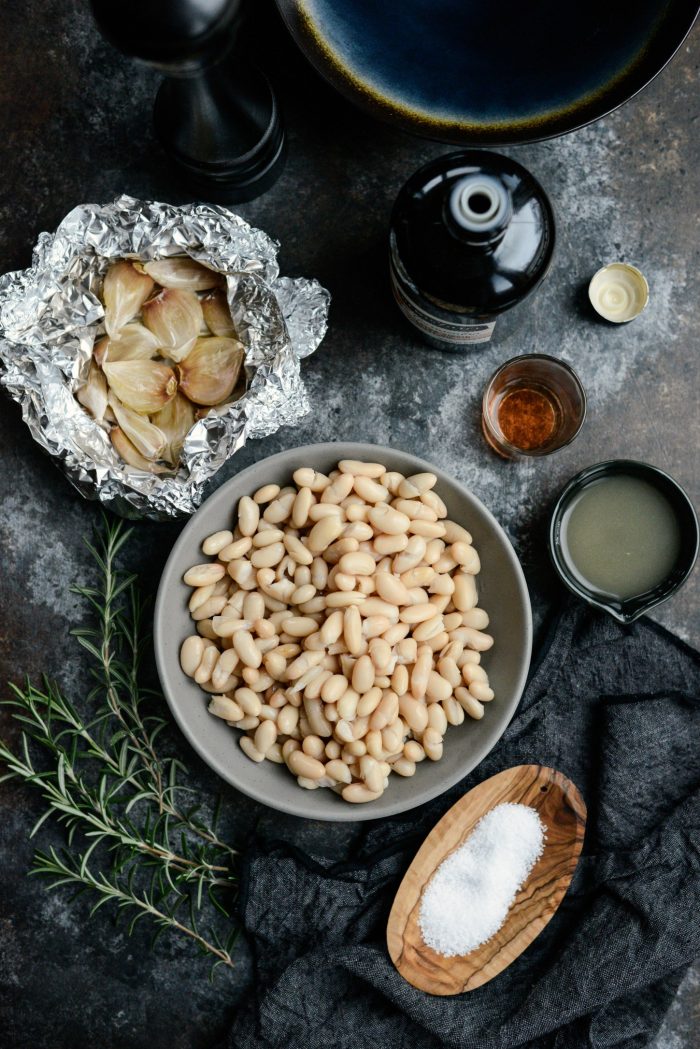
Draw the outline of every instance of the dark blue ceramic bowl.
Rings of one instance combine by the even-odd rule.
[[[362,107],[411,131],[448,142],[480,145],[517,143],[560,135],[597,119],[624,103],[643,87],[667,64],[690,30],[699,9],[696,0],[488,0],[276,0],[291,33],[312,63],[335,87]]]

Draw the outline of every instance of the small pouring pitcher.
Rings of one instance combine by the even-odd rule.
[[[675,594],[691,574],[697,557],[700,533],[696,512],[683,488],[669,475],[656,467],[635,460],[610,460],[586,468],[569,481],[559,496],[551,517],[549,536],[550,555],[559,577],[572,592],[590,604],[606,611],[621,623],[629,624]],[[651,589],[623,600],[586,587],[574,573],[562,540],[562,524],[565,513],[574,498],[585,488],[604,477],[622,475],[639,478],[656,488],[668,501],[676,517],[680,535],[680,549],[675,563],[668,576]]]

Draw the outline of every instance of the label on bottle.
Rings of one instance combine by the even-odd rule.
[[[397,304],[406,317],[415,327],[426,335],[442,342],[457,346],[490,342],[496,321],[486,322],[473,321],[463,316],[458,320],[452,321],[429,312],[407,294],[399,282],[392,266],[391,271],[392,290]]]

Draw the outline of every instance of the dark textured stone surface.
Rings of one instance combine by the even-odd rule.
[[[650,88],[620,112],[566,139],[510,150],[540,177],[558,207],[560,239],[553,272],[512,337],[464,359],[424,350],[400,322],[388,292],[385,261],[386,226],[393,197],[409,171],[444,148],[403,135],[360,115],[321,84],[288,43],[267,3],[259,6],[256,28],[272,32],[275,70],[286,108],[290,150],[285,175],[267,196],[239,210],[280,240],[283,272],[317,276],[333,293],[330,333],[319,352],[303,366],[314,410],[301,426],[246,447],[216,481],[281,448],[310,441],[359,438],[403,447],[438,463],[474,489],[511,533],[526,568],[539,614],[558,594],[543,548],[548,508],[565,479],[583,466],[614,455],[646,459],[673,472],[697,502],[699,492],[697,370],[698,241],[697,35]],[[24,878],[32,852],[26,834],[36,808],[26,791],[12,784],[0,787],[0,843],[3,871],[0,893],[0,1047],[207,1047],[224,1029],[247,977],[245,945],[240,945],[238,973],[206,982],[206,967],[185,944],[170,938],[149,953],[149,931],[140,926],[130,941],[105,912],[88,922],[87,908]],[[80,201],[109,199],[121,192],[179,202],[189,197],[177,186],[151,135],[150,108],[157,77],[117,55],[98,37],[79,0],[3,4],[0,20],[0,151],[2,162],[0,271],[27,266],[35,238]],[[15,406],[3,400],[0,417],[3,569],[0,680],[51,670],[74,695],[86,686],[68,631],[80,610],[67,585],[84,576],[86,559],[79,540],[96,518],[95,508],[80,499],[33,443]],[[535,349],[558,354],[575,364],[589,392],[589,416],[579,440],[550,460],[515,465],[496,460],[478,434],[478,401],[486,377],[506,357]],[[600,263],[616,258],[637,262],[649,278],[652,298],[648,311],[632,325],[615,329],[596,321],[585,304],[585,282]],[[240,843],[251,833],[292,838],[307,848],[340,855],[352,843],[353,827],[307,823],[266,810],[232,791],[223,791],[227,826]],[[698,971],[688,977],[657,1041],[658,1049],[690,1049],[698,1044]],[[153,587],[179,526],[141,525],[128,553],[131,564]],[[658,619],[696,645],[700,639],[697,576],[675,600],[657,611]],[[212,796],[221,787],[197,759],[182,748],[196,775]]]

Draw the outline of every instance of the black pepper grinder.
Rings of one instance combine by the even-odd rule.
[[[90,0],[94,16],[104,37],[121,51],[166,74],[157,94],[154,109],[154,126],[160,142],[190,190],[202,198],[221,203],[249,201],[267,190],[277,179],[284,163],[285,141],[277,100],[268,78],[242,54],[239,44],[244,0],[118,0]]]

